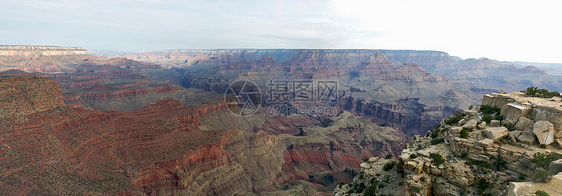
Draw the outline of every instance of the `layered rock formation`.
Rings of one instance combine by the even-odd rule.
[[[399,190],[406,190],[405,195],[530,195],[540,190],[552,195],[560,194],[559,188],[561,171],[559,166],[562,159],[562,152],[557,144],[551,142],[560,131],[554,124],[558,122],[559,96],[553,99],[529,97],[521,93],[484,95],[482,110],[469,110],[457,112],[430,131],[425,137],[417,136],[399,156],[398,172],[403,175],[404,185],[384,192]],[[342,195],[358,190],[349,187],[364,187],[358,192],[366,194],[370,191],[380,191],[374,183],[380,178],[375,175],[360,175],[353,180],[354,184],[344,185],[334,191],[334,195]],[[498,116],[505,116],[505,119],[489,124],[483,121],[487,115]],[[539,143],[529,143],[517,136],[523,133],[529,133],[529,137],[539,141]],[[361,163],[362,173],[371,173],[372,163],[368,162]],[[499,107],[498,112],[486,108]],[[383,172],[378,168],[374,172]]]
[[[0,45],[0,56],[12,56],[25,57],[48,56],[57,56],[80,55],[89,55],[88,51],[80,47],[70,47],[48,46],[40,46],[8,45]]]
[[[89,110],[65,106],[58,86],[54,81],[36,76],[1,78],[0,85],[9,91],[2,94],[2,102],[0,110],[5,111],[0,118],[0,171],[0,194],[17,194],[66,195],[70,194],[143,195],[177,194],[198,195],[202,194],[223,195],[265,192],[288,192],[318,194],[317,190],[280,189],[288,184],[297,182],[304,186],[326,191],[331,190],[339,180],[350,179],[349,168],[356,168],[362,157],[395,153],[404,147],[408,139],[402,133],[391,128],[378,127],[367,120],[345,112],[332,118],[329,124],[324,124],[313,118],[301,116],[265,120],[263,113],[243,119],[230,114],[222,101],[189,107],[173,99],[165,99],[138,110],[127,112]],[[283,132],[278,124],[291,119],[291,125],[303,129],[293,135],[284,134],[275,135]],[[17,83],[28,87],[16,88]]]

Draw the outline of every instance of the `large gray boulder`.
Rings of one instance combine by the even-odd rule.
[[[526,131],[527,129],[531,129],[534,123],[534,121],[525,117],[520,117],[516,124],[516,130],[521,131]]]
[[[562,172],[562,159],[559,159],[559,160],[551,162],[549,166],[549,172],[553,174],[558,174],[556,173]]]
[[[539,144],[540,144],[548,145],[554,142],[554,134],[555,132],[553,124],[547,121],[537,121],[533,126],[533,132],[536,136],[538,140]]]
[[[525,116],[531,111],[532,107],[528,105],[521,105],[515,102],[511,103],[509,103],[505,106],[502,109],[501,114],[505,116],[507,121],[511,123],[513,123],[517,122],[520,117],[524,117]]]
[[[474,129],[477,125],[478,121],[475,119],[471,119],[467,121],[463,126],[463,128],[467,129],[471,130],[469,129]]]
[[[503,127],[487,127],[483,132],[486,137],[495,141],[497,141],[502,138],[508,136],[508,132],[507,128]]]
[[[523,143],[530,144],[535,144],[536,142],[536,138],[534,133],[530,131],[523,131],[517,138],[517,140]]]

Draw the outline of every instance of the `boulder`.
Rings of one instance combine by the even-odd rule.
[[[556,140],[558,144],[560,147],[561,149],[562,147],[562,138],[560,139],[558,139]]]
[[[515,102],[511,103],[508,103],[504,108],[506,109],[502,109],[501,114],[505,116],[506,118],[504,119],[511,123],[513,123],[517,122],[520,117],[522,117],[526,116],[531,110],[533,108],[527,105],[521,105]]]
[[[520,131],[524,131],[528,129],[531,129],[534,123],[533,120],[529,119],[525,117],[520,117],[516,124],[516,130]]]
[[[486,138],[487,139],[485,139],[478,141],[478,143],[480,146],[488,148],[488,147],[492,147],[492,146],[494,142],[494,140]]]
[[[501,125],[499,120],[491,120],[490,123],[490,127],[499,127]]]
[[[559,160],[551,162],[549,166],[549,172],[553,174],[558,174],[556,173],[562,172],[562,159],[559,159]]]
[[[522,131],[511,131],[510,134],[511,132],[514,136],[516,138],[522,134],[524,132]]]
[[[516,138],[513,133],[509,132],[508,134],[508,138],[510,139],[512,143],[516,143],[517,142]]]
[[[371,167],[371,165],[369,163],[365,162],[364,162],[360,164],[360,167],[363,169],[370,169]]]
[[[474,129],[477,125],[478,121],[475,119],[471,119],[467,121],[463,126],[463,128],[468,129]]]
[[[547,121],[537,121],[533,126],[533,133],[537,136],[538,142],[541,144],[548,145],[554,142],[554,134],[555,132],[553,124]]]
[[[535,144],[536,142],[535,134],[529,131],[523,131],[517,138],[517,140],[523,143],[530,144]]]
[[[508,132],[507,128],[503,127],[487,127],[483,132],[486,137],[495,141],[497,141],[502,138],[508,136]]]
[[[484,129],[486,127],[486,123],[487,122],[483,121],[477,126],[481,129]]]
[[[466,121],[465,119],[462,119],[459,121],[458,122],[459,125],[463,125]]]
[[[462,129],[462,127],[454,126],[450,128],[450,133],[453,134],[459,134]]]
[[[380,159],[377,157],[370,157],[368,160],[369,163],[373,163],[378,161]]]

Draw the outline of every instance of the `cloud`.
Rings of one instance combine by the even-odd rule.
[[[322,48],[373,48],[396,49],[428,49],[445,51],[464,58],[485,56],[502,60],[516,60],[562,62],[562,57],[556,54],[557,48],[562,42],[559,36],[562,32],[556,20],[562,17],[555,1],[530,2],[526,1],[456,1],[434,0],[423,1],[405,0],[393,1],[325,0],[278,0],[264,1],[242,0],[192,0],[188,1],[170,0],[137,0],[133,1],[119,0],[82,1],[60,0],[21,0],[6,2],[0,8],[0,42],[14,44],[76,44],[90,49],[137,50],[154,50],[176,48]]]

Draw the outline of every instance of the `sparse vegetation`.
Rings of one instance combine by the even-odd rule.
[[[556,161],[554,160],[562,159],[562,155],[557,153],[535,153],[532,160],[531,161],[536,164],[540,167],[546,170],[548,170],[548,168],[551,162]]]
[[[385,159],[389,159],[393,158],[393,155],[390,153],[388,153],[385,157]]]
[[[508,131],[514,131],[516,128],[515,124],[511,123],[506,123],[502,125],[508,129]]]
[[[490,164],[484,161],[474,160],[475,159],[470,159],[465,162],[466,165],[472,165],[484,168],[490,168],[491,166]]]
[[[414,159],[418,157],[416,154],[411,154],[408,156],[412,159]]]
[[[485,115],[499,114],[501,111],[501,109],[497,107],[494,106],[494,107],[486,105],[481,105],[479,111],[481,112]]]
[[[444,138],[435,138],[431,140],[431,145],[436,145],[444,142]]]
[[[473,105],[469,105],[468,109],[471,110],[475,107]]]
[[[463,128],[460,132],[460,137],[463,138],[467,138],[468,136],[468,130],[464,129]]]
[[[431,157],[436,165],[440,165],[444,163],[446,161],[442,156],[442,155],[438,153],[433,153],[435,154],[431,154]]]
[[[495,120],[499,120],[501,123],[503,121],[505,117],[502,115],[497,115],[496,117],[495,115]]]
[[[480,178],[480,179],[476,181],[478,182],[476,183],[478,190],[478,192],[481,194],[487,189],[490,187],[490,183],[484,178]]]
[[[550,92],[549,90],[545,89],[540,89],[537,87],[531,87],[533,86],[529,87],[524,91],[523,91],[526,95],[534,97],[551,98],[555,96],[556,96],[560,97],[560,93],[558,91]]]
[[[492,165],[495,170],[498,171],[504,171],[502,170],[507,169],[507,162],[500,156],[498,156],[498,157],[494,159],[494,161]]]
[[[388,163],[387,163],[383,166],[383,170],[385,171],[389,171],[390,169],[394,168],[394,167],[396,164],[397,163],[393,161]]]
[[[376,185],[372,185],[368,187],[367,187],[363,195],[366,196],[376,196],[376,193],[377,189]]]
[[[535,176],[533,180],[533,181],[543,183],[548,183],[552,178],[552,176],[553,174],[546,170],[542,168],[538,168],[535,172]]]
[[[460,112],[456,112],[458,113],[454,113],[452,116],[445,120],[445,123],[449,125],[452,125],[456,124],[464,117],[462,113]]]
[[[489,124],[492,119],[492,116],[490,115],[486,115],[484,116],[483,116],[482,120]]]
[[[534,193],[538,196],[550,196],[547,192],[540,190],[538,190]]]

